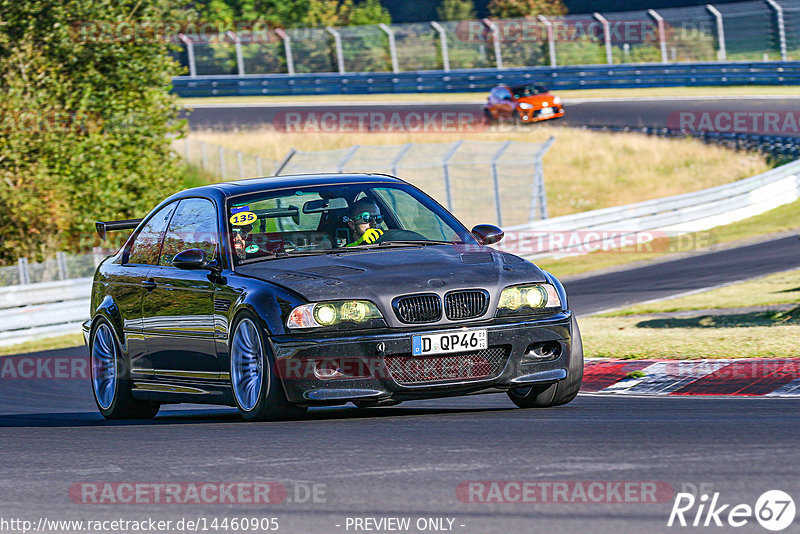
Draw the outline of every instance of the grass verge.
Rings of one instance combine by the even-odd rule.
[[[602,357],[624,359],[665,358],[691,359],[695,358],[800,357],[800,306],[784,311],[752,311],[746,307],[785,304],[797,304],[800,300],[800,270],[794,270],[727,286],[701,293],[655,303],[635,306],[616,312],[581,319],[580,323],[587,357]],[[639,314],[676,312],[702,309],[698,313],[678,316],[633,315]],[[722,308],[745,308],[740,311],[732,310],[725,314],[708,311]]]
[[[78,333],[46,338],[5,346],[0,347],[0,356],[4,356],[59,349],[83,346],[85,342],[82,334]]]
[[[402,101],[427,102],[472,102],[485,100],[488,90],[479,92],[453,93],[393,93],[358,95],[299,95],[269,96],[265,95],[247,96],[199,97],[180,99],[184,106],[190,107],[195,104],[276,103],[343,102],[359,103],[364,102]],[[564,99],[591,98],[616,98],[623,99],[647,97],[659,97],[756,96],[767,95],[800,97],[800,88],[789,86],[711,86],[707,87],[668,87],[612,89],[564,90],[552,90]]]
[[[693,139],[664,139],[636,134],[620,134],[589,131],[546,125],[510,132],[455,133],[451,135],[438,133],[283,133],[271,130],[240,132],[192,132],[191,138],[275,160],[281,160],[292,147],[302,151],[315,151],[337,149],[358,145],[399,145],[412,142],[423,143],[451,142],[464,138],[473,141],[505,141],[542,142],[552,135],[557,139],[544,158],[544,169],[550,217],[658,198],[707,188],[759,174],[770,168],[764,157],[745,153],[734,153],[725,148],[707,145]],[[441,175],[432,171],[429,177],[412,181],[424,190],[437,190],[441,188]],[[530,196],[530,184],[525,182],[523,195]],[[397,172],[403,177],[402,166]]]
[[[713,245],[745,239],[768,234],[800,229],[800,199],[759,215],[708,230],[671,238],[663,238],[644,245],[650,247],[650,251],[636,251],[631,249],[612,252],[596,252],[579,256],[566,257],[558,259],[544,259],[536,261],[537,265],[559,276],[572,276],[621,266],[635,262],[645,262],[664,258],[671,254],[698,251]]]
[[[599,317],[618,317],[639,314],[668,313],[681,311],[715,309],[792,304],[800,304],[800,269],[773,274],[751,280],[728,285],[714,289],[681,297],[644,304],[636,305],[620,310],[600,315]]]
[[[800,319],[790,323],[775,322],[772,326],[744,326],[740,323],[727,326],[723,323],[707,325],[669,325],[666,320],[645,320],[640,317],[619,317],[611,318],[590,317],[579,320],[583,339],[585,356],[620,359],[707,359],[756,357],[771,358],[800,357],[797,341],[800,337]]]

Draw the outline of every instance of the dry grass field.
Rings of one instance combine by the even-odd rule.
[[[302,151],[315,151],[343,148],[355,145],[398,145],[410,142],[427,143],[453,142],[461,138],[482,141],[505,141],[542,142],[552,135],[557,139],[544,158],[544,169],[550,217],[662,197],[703,189],[749,177],[767,171],[770,167],[762,156],[735,152],[689,139],[664,139],[636,134],[605,133],[545,125],[519,131],[474,133],[467,136],[463,134],[391,133],[284,133],[270,130],[231,132],[191,132],[191,138],[279,161],[292,148]]]

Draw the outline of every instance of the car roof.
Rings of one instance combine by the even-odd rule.
[[[211,184],[182,191],[173,197],[194,196],[221,196],[225,197],[256,192],[298,187],[325,185],[370,183],[407,183],[400,179],[389,175],[374,173],[320,173],[314,174],[281,175],[281,176],[254,178]]]

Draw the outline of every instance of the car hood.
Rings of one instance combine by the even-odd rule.
[[[309,301],[348,299],[368,299],[378,304],[386,317],[393,297],[416,293],[434,293],[442,295],[454,289],[480,288],[488,290],[491,296],[490,311],[495,309],[500,290],[510,285],[546,281],[544,273],[532,263],[511,254],[496,251],[488,247],[472,247],[467,251],[458,246],[442,245],[407,248],[374,249],[333,255],[322,255],[268,260],[237,267],[236,272],[275,284],[297,293]]]
[[[541,107],[544,102],[547,102],[549,106],[555,105],[553,101],[555,97],[554,95],[548,93],[536,95],[518,98],[518,102],[523,103],[528,103],[533,105],[537,107]]]

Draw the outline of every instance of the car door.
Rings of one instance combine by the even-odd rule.
[[[184,270],[172,266],[172,259],[177,253],[187,249],[198,248],[205,250],[209,261],[213,260],[218,253],[219,236],[215,204],[204,198],[185,198],[180,201],[165,233],[158,264],[151,269],[147,281],[153,286],[143,299],[143,331],[147,349],[157,377],[165,379],[217,379],[219,374],[214,337],[214,300],[215,279],[209,269]]]
[[[514,104],[511,93],[508,89],[504,87],[499,87],[497,94],[498,98],[498,102],[497,107],[500,115],[504,117],[511,117],[514,110]]]
[[[152,374],[152,363],[148,356],[142,329],[142,302],[146,291],[145,282],[150,271],[158,262],[160,248],[164,232],[178,203],[174,202],[163,207],[153,214],[135,235],[125,253],[120,265],[112,270],[107,280],[109,284],[109,294],[114,300],[122,319],[125,342],[131,365],[131,371],[134,376],[148,376]]]

